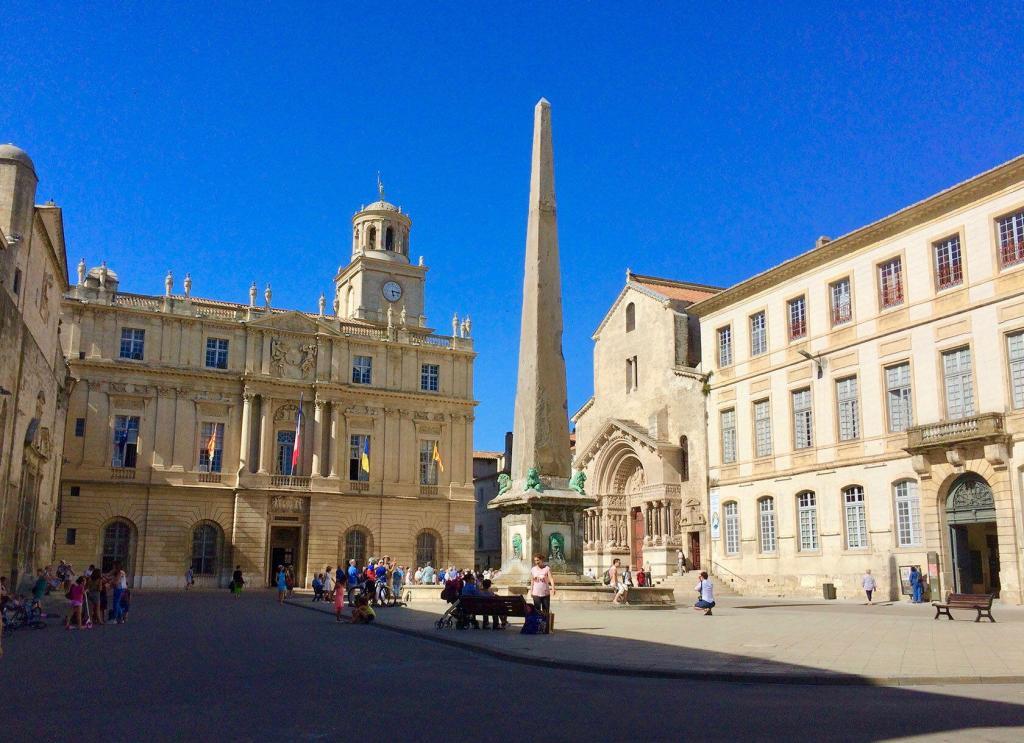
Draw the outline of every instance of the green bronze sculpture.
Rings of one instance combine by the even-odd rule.
[[[555,563],[565,563],[565,540],[564,535],[559,532],[552,532],[549,538],[549,561]]]
[[[511,477],[507,474],[503,473],[498,475],[497,481],[498,483],[498,497],[510,490],[512,484]]]
[[[577,470],[570,479],[569,487],[584,496],[586,495],[584,487],[587,478],[583,470]]]
[[[523,558],[523,543],[522,536],[517,533],[513,535],[512,540],[513,559],[521,561]]]
[[[533,490],[537,492],[543,492],[543,486],[541,482],[538,469],[534,467],[530,467],[527,472],[527,476],[524,491]]]

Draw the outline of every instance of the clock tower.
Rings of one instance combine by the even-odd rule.
[[[404,308],[406,327],[426,327],[426,319],[423,314],[425,276],[428,269],[422,265],[413,265],[409,259],[409,238],[411,220],[401,209],[385,200],[383,186],[378,182],[379,200],[361,209],[352,217],[352,250],[350,264],[340,269],[335,279],[335,294],[338,316],[343,319],[360,320],[386,326],[388,308],[392,308],[394,324],[398,324]]]

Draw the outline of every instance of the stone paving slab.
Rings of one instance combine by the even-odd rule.
[[[627,607],[554,605],[556,633],[545,636],[521,636],[519,620],[512,619],[508,631],[435,629],[434,623],[447,606],[439,601],[419,602],[406,608],[378,608],[376,626],[518,662],[592,672],[670,678],[798,683],[897,685],[1024,683],[1024,611],[1017,607],[996,607],[997,623],[973,622],[973,613],[963,612],[957,621],[933,620],[933,608],[902,603],[866,606],[851,602],[824,603],[733,597],[721,599],[710,618],[685,606],[667,611]],[[307,596],[297,595],[288,603],[333,614],[333,604],[311,602]]]

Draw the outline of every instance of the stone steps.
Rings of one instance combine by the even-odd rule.
[[[657,586],[674,588],[677,601],[680,601],[691,594],[695,594],[694,587],[699,577],[699,571],[690,571],[683,575],[675,575],[656,581]],[[717,576],[712,576],[712,580],[716,597],[721,596],[739,596],[740,594],[734,587],[732,582]]]

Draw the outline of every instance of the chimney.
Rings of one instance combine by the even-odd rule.
[[[832,241],[833,239],[826,235],[822,235],[817,238],[815,242],[815,249],[820,248]]]

